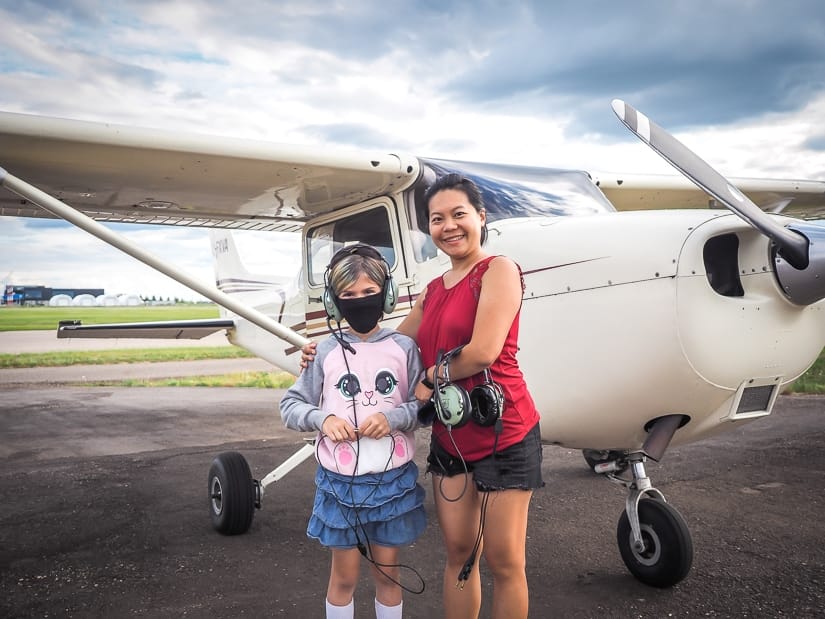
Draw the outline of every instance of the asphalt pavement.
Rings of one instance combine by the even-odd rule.
[[[302,445],[302,435],[283,429],[277,410],[278,390],[206,388],[122,388],[9,383],[0,385],[0,497],[0,617],[238,617],[320,617],[330,560],[327,553],[304,535],[313,495],[313,464],[307,461],[269,489],[248,533],[227,538],[212,530],[208,514],[207,473],[213,457],[227,449],[244,453],[256,478],[261,478]],[[820,617],[825,615],[825,449],[825,397],[781,396],[772,415],[702,442],[670,449],[661,463],[648,463],[650,478],[685,518],[693,536],[694,561],[686,580],[669,589],[654,589],[635,580],[623,565],[616,544],[616,524],[624,505],[625,490],[588,471],[579,451],[545,446],[543,472],[547,486],[534,495],[529,521],[527,562],[532,617]],[[440,617],[442,549],[434,519],[430,478],[422,476],[430,525],[418,543],[403,551],[404,581],[411,589],[425,583],[423,594],[405,593],[405,617]],[[373,617],[369,582],[364,575],[356,595],[357,617]],[[482,563],[485,591],[482,617],[489,617],[490,578]],[[422,466],[428,434],[419,430],[416,460]]]

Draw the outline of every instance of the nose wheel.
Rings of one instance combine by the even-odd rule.
[[[651,586],[662,588],[671,587],[686,577],[692,564],[693,551],[691,537],[685,521],[676,509],[659,498],[645,498],[640,499],[637,506],[638,519],[641,543],[636,543],[627,510],[622,512],[617,528],[617,541],[622,558],[629,571],[640,581]]]
[[[660,588],[672,587],[686,577],[692,565],[693,553],[692,539],[685,520],[674,507],[667,503],[662,493],[652,486],[644,467],[645,455],[641,453],[599,452],[588,450],[584,457],[593,470],[604,475],[610,480],[627,488],[629,493],[617,526],[617,542],[621,556],[628,570],[640,581],[648,585]],[[629,470],[632,478],[621,476]]]

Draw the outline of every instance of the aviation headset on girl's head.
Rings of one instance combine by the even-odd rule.
[[[357,243],[338,250],[333,256],[324,273],[324,282],[325,286],[322,299],[328,319],[333,319],[340,323],[343,317],[341,312],[336,303],[336,296],[330,283],[330,273],[337,264],[350,255],[358,255],[375,259],[380,261],[384,264],[385,277],[382,285],[383,305],[383,314],[390,314],[394,309],[398,299],[398,287],[390,272],[390,265],[381,253],[371,246],[363,243]]]
[[[434,374],[434,388],[432,398],[436,414],[441,422],[449,428],[461,427],[471,420],[484,427],[493,426],[502,417],[504,406],[504,396],[500,385],[492,380],[488,367],[484,371],[484,382],[474,387],[469,393],[462,387],[449,381],[449,361],[459,354],[463,345],[439,356]],[[444,382],[439,377],[439,369],[442,365],[444,369]]]

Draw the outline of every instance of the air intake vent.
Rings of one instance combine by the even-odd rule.
[[[712,288],[720,295],[731,297],[740,297],[745,295],[739,276],[738,254],[739,240],[737,235],[730,233],[711,238],[705,244],[703,254],[706,276]]]
[[[765,386],[747,387],[745,388],[736,410],[737,415],[745,413],[760,412],[769,410],[775,387],[775,385],[763,385]]]
[[[770,414],[780,390],[782,381],[780,377],[752,378],[743,382],[732,397],[727,407],[728,412],[724,418],[731,421],[765,416]]]

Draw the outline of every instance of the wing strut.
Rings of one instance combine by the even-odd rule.
[[[30,184],[10,174],[0,166],[0,185],[87,232],[222,306],[232,311],[268,332],[299,348],[306,344],[309,340],[262,313],[240,302],[216,288],[206,285],[182,271],[164,262],[122,236]]]

